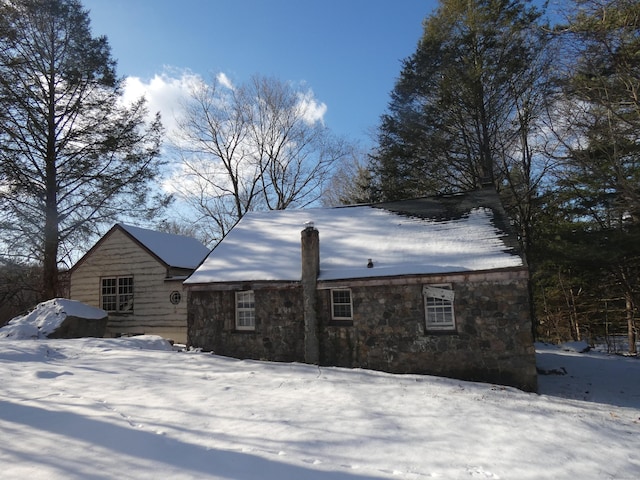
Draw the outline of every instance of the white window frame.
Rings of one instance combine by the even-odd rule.
[[[423,286],[423,293],[425,309],[425,323],[427,331],[452,331],[456,329],[454,302],[455,294],[451,284],[432,284]]]
[[[347,288],[337,288],[335,289],[331,289],[331,316],[332,320],[353,320],[353,313],[352,296],[351,289]],[[346,301],[336,302],[335,295],[333,294],[347,292],[349,297],[347,303]],[[336,307],[344,307],[348,305],[349,312],[349,316],[340,315],[336,315]]]
[[[236,315],[235,326],[236,330],[249,331],[255,330],[256,321],[255,320],[255,295],[253,290],[247,290],[243,291],[235,291],[235,309]]]
[[[101,277],[100,284],[100,304],[101,308],[108,312],[119,313],[133,313],[134,309],[134,279],[133,275],[127,275],[123,276],[117,276]],[[109,307],[113,305],[115,308],[105,308],[105,299],[109,302]],[[115,285],[105,285],[105,281],[113,281]],[[115,289],[105,294],[106,289]]]

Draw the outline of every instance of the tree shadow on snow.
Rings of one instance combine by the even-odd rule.
[[[536,357],[538,372],[538,393],[551,396],[631,408],[640,408],[640,384],[637,380],[640,376],[640,359],[596,352],[579,353],[572,351],[563,350],[559,347],[545,345],[536,348]]]
[[[0,400],[0,420],[16,425],[16,432],[25,427],[40,431],[43,436],[52,435],[60,439],[45,442],[45,446],[54,443],[61,444],[60,450],[28,453],[15,444],[0,446],[0,456],[11,458],[54,471],[63,477],[82,478],[110,478],[108,465],[117,465],[114,470],[118,471],[126,464],[131,470],[127,471],[135,478],[135,468],[146,474],[151,473],[149,465],[153,465],[153,470],[171,475],[192,475],[197,478],[244,479],[270,479],[341,480],[376,479],[370,475],[365,476],[347,472],[323,471],[320,466],[314,468],[284,463],[249,453],[211,449],[170,438],[157,433],[137,429],[132,426],[114,424],[73,412],[49,410],[44,408]],[[106,460],[102,457],[93,462],[91,455],[103,455],[99,450],[64,448],[65,436],[71,447],[77,446],[77,442],[82,442],[81,447],[94,446],[107,450],[112,457]],[[100,471],[99,465],[103,465],[106,470]],[[98,467],[90,467],[94,462]]]

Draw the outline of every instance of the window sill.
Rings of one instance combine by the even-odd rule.
[[[341,327],[353,327],[353,320],[341,320],[333,319],[335,320],[331,320],[328,322],[328,326]]]
[[[454,328],[450,329],[431,329],[427,328],[425,332],[426,335],[431,336],[458,335],[458,331]]]

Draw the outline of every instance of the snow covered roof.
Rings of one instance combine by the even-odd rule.
[[[121,228],[132,237],[167,265],[173,267],[195,269],[210,251],[210,250],[194,238],[186,236],[156,231],[120,223],[115,226]]]
[[[504,223],[491,205],[470,207],[464,205],[465,212],[443,207],[442,201],[435,204],[430,199],[374,205],[300,210],[291,210],[248,213],[229,233],[185,283],[192,284],[238,281],[298,281],[301,275],[301,259],[300,238],[306,222],[312,222],[319,232],[320,254],[320,267],[319,280],[331,280],[419,274],[447,273],[521,267],[523,262],[504,231],[495,225]],[[449,205],[461,206],[462,200],[452,196]],[[367,268],[368,259],[372,260],[374,268]]]

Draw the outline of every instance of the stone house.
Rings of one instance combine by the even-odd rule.
[[[535,392],[537,381],[530,313],[528,268],[519,252],[496,192],[490,188],[464,194],[430,197],[404,201],[346,207],[247,213],[185,282],[188,292],[188,344],[220,355],[276,361],[301,361],[322,365],[366,368],[396,373],[428,374],[508,385]]]
[[[105,336],[112,337],[145,334],[159,335],[179,343],[185,343],[187,339],[187,305],[183,282],[209,253],[209,249],[193,238],[145,229],[125,224],[115,224],[70,270],[70,298],[107,311],[108,319]]]

